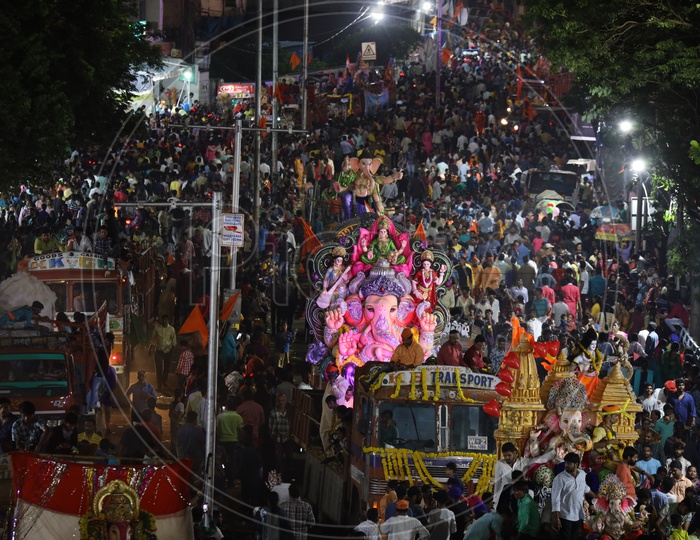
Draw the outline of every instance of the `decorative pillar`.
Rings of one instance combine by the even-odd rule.
[[[634,445],[638,437],[634,426],[635,415],[642,410],[641,405],[636,402],[636,397],[628,379],[623,375],[619,362],[610,371],[607,376],[600,381],[596,387],[591,398],[591,403],[593,414],[592,425],[598,425],[604,417],[599,414],[605,405],[619,405],[627,414],[621,414],[620,419],[615,428],[618,439],[626,445]]]
[[[547,403],[551,389],[559,380],[566,378],[575,377],[575,375],[571,370],[571,365],[567,358],[566,354],[563,351],[559,353],[556,361],[552,366],[541,386],[539,393],[540,399],[543,405]]]
[[[511,396],[502,403],[499,426],[494,435],[497,442],[498,454],[500,459],[502,443],[513,442],[522,453],[532,428],[536,426],[545,409],[541,401],[539,392],[540,386],[533,349],[526,335],[523,335],[519,344],[511,349],[517,354],[520,361],[520,367],[517,371],[510,368],[514,375],[514,379]]]

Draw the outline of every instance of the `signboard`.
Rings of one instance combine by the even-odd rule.
[[[222,233],[221,242],[223,246],[227,246],[241,248],[244,246],[244,214],[232,214],[226,213],[222,215],[223,221],[221,233]]]
[[[88,270],[113,270],[115,267],[115,262],[113,258],[108,258],[105,266],[104,256],[86,252],[58,252],[41,255],[37,255],[29,259],[28,266],[28,271],[51,270],[67,270],[71,269]]]
[[[361,47],[361,52],[362,60],[376,60],[377,56],[376,50],[376,42],[362,42]]]
[[[468,436],[468,441],[467,445],[469,450],[482,451],[488,451],[488,438],[485,436]]]
[[[485,374],[470,372],[463,368],[458,368],[451,366],[425,366],[413,370],[418,374],[416,378],[416,383],[419,388],[422,381],[422,377],[427,375],[427,385],[434,386],[437,379],[442,387],[457,387],[457,378],[458,376],[461,389],[488,390],[494,390],[500,379],[494,376]],[[402,377],[401,384],[411,385],[411,372],[407,371],[397,371],[385,375],[382,380],[382,386],[388,386],[392,387],[396,385],[396,377]]]
[[[217,94],[228,93],[233,99],[251,99],[255,97],[255,83],[224,83],[218,87]]]

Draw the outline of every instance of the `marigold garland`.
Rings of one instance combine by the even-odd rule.
[[[464,402],[471,403],[476,402],[471,398],[466,397],[463,391],[461,386],[460,373],[459,368],[455,368],[455,373],[457,389],[458,397]]]
[[[435,374],[434,394],[433,399],[434,401],[438,401],[440,398],[440,378],[437,372]]]
[[[429,395],[428,394],[428,383],[427,370],[422,368],[421,373],[422,394],[421,399],[424,401],[428,400]]]
[[[396,383],[394,392],[393,392],[390,397],[394,399],[398,397],[401,389],[402,376],[400,373],[396,375],[396,380],[395,378]]]
[[[462,477],[464,484],[473,480],[481,469],[475,488],[475,493],[480,496],[490,489],[493,478],[496,456],[491,455],[463,452],[427,453],[405,449],[399,449],[372,447],[363,447],[364,452],[379,454],[382,459],[382,469],[386,480],[395,479],[402,480],[406,479],[410,481],[412,477],[409,459],[409,452],[413,460],[413,465],[419,478],[423,484],[431,484],[437,487],[443,487],[442,483],[438,481],[431,475],[424,462],[424,458],[459,457],[467,457],[472,458],[470,465]]]
[[[409,399],[412,401],[416,401],[416,371],[414,370],[415,371],[411,371],[410,375],[411,379],[411,386],[409,395]]]

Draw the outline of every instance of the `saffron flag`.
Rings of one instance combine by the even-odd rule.
[[[81,464],[42,456],[29,452],[14,452],[12,456],[12,480],[15,506],[13,539],[51,540],[82,537],[80,529],[80,518],[92,509],[93,500],[97,491],[113,480],[123,480],[139,494],[141,508],[155,517],[158,538],[174,538],[189,540],[194,539],[191,512],[189,508],[189,483],[190,472],[188,463],[159,461],[157,465],[121,465],[117,466]]]
[[[422,219],[419,223],[414,233],[414,238],[417,238],[424,242],[427,241],[427,238]]]
[[[312,254],[322,247],[322,243],[318,239],[306,220],[302,220],[302,222],[304,233],[304,241],[301,247],[301,258],[304,259],[307,254]]]
[[[346,79],[351,71],[351,64],[350,60],[349,55],[346,54],[346,60],[345,73],[345,77]]]
[[[452,56],[452,51],[444,47],[441,53],[441,57],[443,64],[448,64]]]
[[[178,334],[187,334],[197,332],[201,335],[203,345],[206,346],[208,339],[209,332],[207,326],[200,309],[197,305],[192,311],[178,332]]]
[[[301,59],[299,57],[296,53],[297,52],[293,52],[290,58],[290,63],[292,70],[296,70],[296,69],[299,65],[301,63]]]
[[[520,65],[518,64],[516,68],[517,84],[516,94],[516,98],[519,100],[521,95],[522,87],[523,83],[521,69]]]

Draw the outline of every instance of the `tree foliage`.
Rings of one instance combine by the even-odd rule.
[[[134,76],[131,67],[158,66],[160,61],[160,49],[151,45],[135,20],[135,14],[126,2],[121,0],[24,0],[20,2],[3,2],[0,8],[0,42],[4,54],[0,67],[0,92],[5,100],[3,128],[0,133],[0,181],[6,184],[37,178],[51,169],[58,159],[66,158],[65,147],[112,141],[126,116],[127,102],[133,89]]]
[[[700,4],[683,0],[576,0],[527,0],[528,17],[535,39],[545,55],[557,67],[565,67],[576,73],[576,84],[585,89],[587,113],[606,117],[632,115],[640,128],[633,139],[637,151],[644,153],[659,175],[667,178],[672,191],[692,205],[696,194],[700,193],[700,168],[689,156],[690,141],[696,136],[700,118]]]

